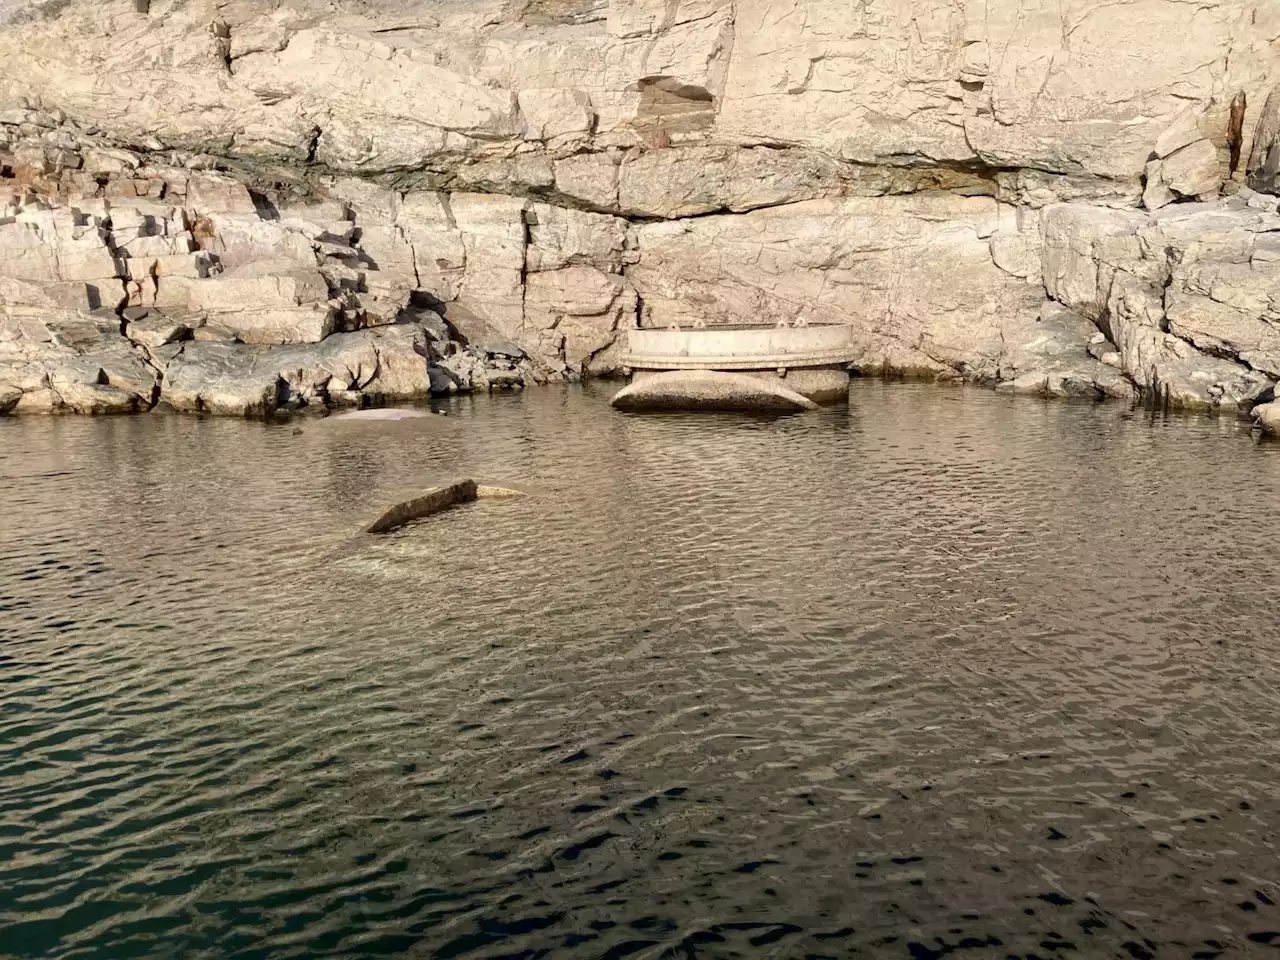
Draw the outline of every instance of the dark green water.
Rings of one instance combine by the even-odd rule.
[[[934,957],[1189,957],[1274,955],[1280,940],[1277,763],[1280,759],[1280,446],[1256,445],[1234,421],[1148,418],[1113,406],[1048,404],[943,388],[857,383],[851,408],[775,420],[712,416],[633,417],[610,411],[606,391],[554,390],[456,403],[449,418],[351,427],[311,420],[281,425],[156,416],[116,420],[0,420],[0,955],[7,957]],[[467,506],[382,539],[353,535],[390,497],[460,475],[527,486],[529,497]]]

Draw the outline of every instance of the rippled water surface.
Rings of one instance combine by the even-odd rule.
[[[1256,445],[1235,422],[1151,417],[1112,406],[1049,404],[944,388],[857,383],[851,408],[773,420],[720,416],[636,417],[610,411],[605,390],[545,390],[455,403],[450,418],[354,426],[313,419],[275,425],[158,415],[108,420],[18,418],[0,425],[0,954],[13,957],[834,957],[1269,956],[1280,946],[1280,576],[1280,446]],[[380,539],[355,534],[390,498],[460,475],[524,486],[528,497],[468,505]]]

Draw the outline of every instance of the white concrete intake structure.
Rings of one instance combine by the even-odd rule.
[[[819,403],[846,400],[849,380],[848,366],[855,358],[851,326],[838,324],[808,325],[802,321],[793,325],[739,326],[647,328],[628,330],[626,349],[620,358],[624,373],[632,377],[632,383],[614,396],[613,405],[628,409],[662,408],[757,410],[809,410]]]

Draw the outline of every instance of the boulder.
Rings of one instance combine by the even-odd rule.
[[[780,379],[756,377],[740,373],[696,370],[666,372],[637,376],[632,383],[615,394],[610,403],[616,408],[631,411],[673,411],[692,410],[785,413],[817,409],[817,404],[785,386]]]
[[[1256,210],[1239,201],[1171,206],[1149,216],[1066,204],[1044,211],[1046,289],[1057,301],[1096,321],[1116,347],[1122,371],[1152,400],[1169,406],[1194,409],[1247,409],[1268,392],[1280,370],[1280,345],[1270,331],[1268,318],[1274,315],[1280,247],[1272,238],[1280,228],[1280,217]]]
[[[108,233],[101,224],[92,220],[82,224],[71,210],[63,208],[56,210],[25,210],[7,221],[0,221],[0,277],[40,283],[75,282],[92,284],[106,288],[118,285],[124,271],[108,243]]]
[[[431,393],[440,395],[462,392],[480,392],[497,389],[520,388],[537,380],[529,360],[511,356],[507,353],[493,353],[480,346],[474,345],[435,354],[428,371]]]
[[[1043,242],[1042,278],[1045,289],[1051,298],[1091,319],[1099,318],[1106,308],[1105,299],[1100,294],[1103,282],[1098,275],[1106,270],[1096,246],[1102,241],[1135,237],[1138,229],[1149,221],[1141,213],[1093,207],[1081,204],[1064,204],[1045,208],[1040,219]],[[1132,242],[1134,257],[1140,256],[1137,244]]]
[[[1208,139],[1199,139],[1179,148],[1164,159],[1149,162],[1145,168],[1146,182],[1144,205],[1149,209],[1158,209],[1180,198],[1192,198],[1207,199],[1216,197],[1228,172],[1226,153]]]
[[[1275,263],[1251,261],[1247,263],[1185,263],[1176,265],[1172,272],[1172,283],[1166,295],[1166,313],[1169,331],[1210,355],[1235,357],[1250,367],[1273,378],[1280,377],[1280,273]]]
[[[187,183],[186,194],[186,204],[199,216],[207,216],[215,214],[227,214],[241,216],[256,216],[256,207],[246,186],[234,177],[211,172],[196,172],[191,175]]]
[[[285,221],[263,220],[252,212],[233,216],[222,214],[204,215],[200,221],[202,233],[200,244],[202,249],[216,256],[218,263],[228,271],[263,261],[277,262],[292,261],[300,268],[314,268],[317,264],[317,238],[325,235],[323,229],[297,220]]]
[[[6,415],[12,412],[16,407],[23,394],[21,389],[11,384],[0,382],[0,415]]]
[[[1264,433],[1270,436],[1280,436],[1280,402],[1274,401],[1254,407],[1252,413],[1256,423]]]
[[[404,324],[333,335],[317,345],[266,346],[205,342],[186,343],[167,365],[160,399],[177,410],[239,416],[265,415],[278,410],[312,406],[338,406],[369,402],[379,403],[424,397],[431,391],[427,371],[428,335],[419,324]]]
[[[1135,400],[1138,392],[1132,383],[1113,367],[1096,359],[1092,353],[1104,356],[1116,351],[1114,346],[1101,337],[1093,323],[1059,304],[1048,302],[1035,313],[1023,313],[1007,319],[1002,328],[1004,348],[1000,360],[997,391],[1049,397],[1067,397],[1099,400],[1107,398]],[[1101,342],[1090,343],[1097,334]]]

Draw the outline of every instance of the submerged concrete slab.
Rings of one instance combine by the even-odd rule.
[[[477,498],[481,499],[494,498],[505,498],[522,496],[524,491],[512,488],[487,485],[478,485],[477,490]]]
[[[643,376],[618,392],[611,401],[614,407],[626,410],[707,410],[753,412],[794,412],[816,409],[818,405],[801,394],[786,387],[781,380],[752,376],[748,374],[706,370],[678,370]]]
[[[435,415],[429,411],[406,408],[372,408],[346,412],[329,418],[336,421],[354,421],[358,420],[385,421],[395,421],[409,419],[427,418]]]
[[[485,498],[504,498],[521,496],[523,492],[513,488],[477,484],[475,480],[467,478],[448,485],[431,489],[416,497],[401,502],[387,509],[365,528],[365,533],[386,533],[415,520],[430,516],[458,505]]]
[[[449,485],[432,489],[415,498],[401,502],[387,509],[365,528],[366,533],[386,533],[412,521],[443,511],[459,504],[474,501],[478,495],[478,486],[474,480],[464,479]]]

